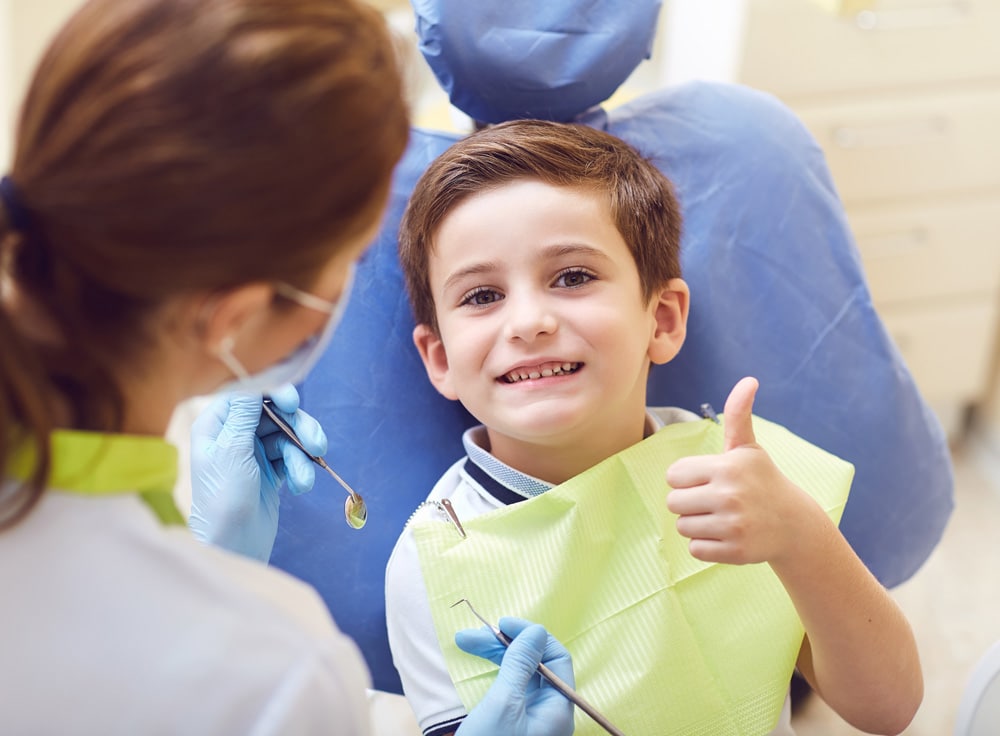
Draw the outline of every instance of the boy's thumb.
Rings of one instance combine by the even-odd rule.
[[[752,424],[752,411],[756,393],[759,385],[757,379],[750,377],[745,377],[735,385],[726,401],[724,409],[724,452],[746,445],[755,444],[756,440]]]

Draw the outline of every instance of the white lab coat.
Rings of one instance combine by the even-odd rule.
[[[48,492],[24,521],[0,534],[0,731],[6,734],[143,735],[170,734],[197,735],[334,734],[361,736],[372,733],[368,699],[369,675],[355,643],[338,631],[320,598],[311,588],[281,572],[197,542],[184,527],[164,527],[139,496],[131,494],[98,497]]]

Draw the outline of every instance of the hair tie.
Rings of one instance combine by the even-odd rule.
[[[28,228],[30,220],[29,214],[22,203],[18,189],[13,180],[8,176],[3,176],[0,180],[0,199],[7,212],[9,222],[13,230],[22,232]]]

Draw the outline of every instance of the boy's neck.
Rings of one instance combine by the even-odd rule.
[[[496,458],[510,467],[523,473],[555,485],[562,483],[639,442],[655,430],[647,415],[644,411],[638,421],[631,421],[621,431],[613,432],[592,433],[584,438],[573,438],[572,443],[564,440],[551,444],[522,442],[505,436],[497,436],[487,428],[490,446],[485,448]]]

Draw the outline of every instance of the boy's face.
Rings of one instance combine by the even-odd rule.
[[[593,442],[594,437],[628,431],[641,440],[649,362],[668,362],[676,353],[684,339],[687,310],[687,286],[676,278],[645,302],[635,261],[612,219],[606,195],[582,188],[553,186],[524,179],[471,197],[450,212],[438,229],[429,264],[430,283],[438,317],[439,335],[423,324],[414,329],[414,338],[433,384],[446,397],[459,400],[488,429],[494,454],[509,461],[521,450],[542,445],[554,449],[578,442]]]

